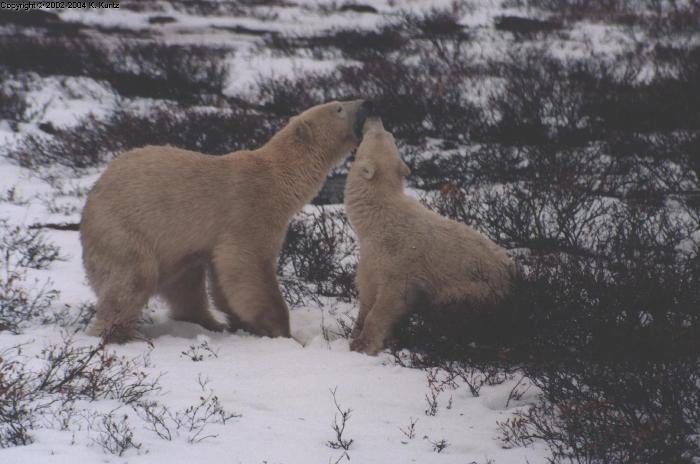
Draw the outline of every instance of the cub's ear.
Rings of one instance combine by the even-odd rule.
[[[361,175],[364,179],[368,180],[372,179],[375,173],[375,169],[374,164],[367,160],[362,160],[364,161],[360,161],[358,167]]]
[[[405,162],[401,161],[400,164],[399,171],[401,176],[403,177],[407,177],[411,174],[411,170]]]
[[[295,125],[295,134],[299,141],[303,143],[311,143],[313,138],[313,131],[312,126],[310,122],[305,120],[295,118],[291,120]]]

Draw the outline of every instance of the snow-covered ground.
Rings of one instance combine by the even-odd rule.
[[[169,320],[163,303],[152,301],[149,308],[150,321],[141,327],[148,340],[110,347],[117,355],[135,359],[149,352],[146,371],[154,378],[160,375],[161,392],[153,397],[174,410],[196,403],[201,393],[198,378],[206,378],[226,410],[241,415],[222,425],[209,425],[206,432],[216,436],[191,445],[185,435],[168,442],[149,431],[128,406],[121,406],[141,448],[128,450],[122,457],[107,454],[93,441],[99,432],[87,429],[66,431],[40,429],[33,433],[34,444],[0,450],[0,457],[5,463],[132,462],[182,462],[283,463],[336,462],[343,453],[326,446],[335,436],[331,426],[336,413],[330,390],[336,389],[340,407],[353,409],[345,434],[354,441],[348,452],[352,461],[366,463],[408,462],[433,463],[495,462],[500,463],[545,462],[543,448],[501,449],[496,422],[506,420],[514,409],[534,398],[534,390],[518,401],[507,404],[515,379],[495,387],[484,386],[479,397],[473,397],[465,387],[441,394],[439,412],[434,416],[425,415],[427,384],[425,372],[397,366],[388,354],[375,358],[348,351],[348,340],[334,335],[338,328],[330,312],[354,313],[356,308],[338,303],[294,309],[291,313],[293,339],[258,338],[244,333],[224,334],[208,332],[197,325]],[[15,188],[15,202],[0,202],[0,216],[13,224],[28,225],[38,222],[77,221],[82,198],[65,196],[62,204],[74,212],[64,215],[47,212],[43,200],[53,188],[28,170],[3,162],[0,166],[0,192]],[[28,280],[49,281],[61,294],[54,307],[75,307],[95,299],[86,284],[77,231],[49,231],[45,237],[60,248],[61,258],[45,270],[33,270]],[[31,357],[49,345],[60,341],[66,332],[56,325],[38,325],[26,327],[21,335],[0,332],[0,350],[25,343],[24,355]],[[217,354],[196,363],[181,353],[204,342]],[[88,411],[113,411],[115,402],[106,400],[81,405]],[[75,345],[96,345],[99,339],[79,333],[74,336]],[[70,181],[73,186],[87,186],[95,180],[95,174]],[[401,431],[416,418],[415,437],[409,440]],[[434,452],[432,443],[445,439],[449,445],[442,453]]]
[[[464,386],[441,393],[437,415],[426,415],[428,386],[425,372],[398,366],[388,354],[374,358],[348,351],[348,340],[335,334],[338,329],[334,313],[355,314],[356,307],[326,299],[323,305],[312,304],[291,310],[292,339],[259,338],[243,333],[210,333],[196,325],[168,320],[166,307],[159,301],[151,301],[142,331],[149,340],[108,347],[118,355],[130,358],[149,357],[143,369],[163,387],[152,398],[176,411],[198,402],[203,390],[197,380],[205,378],[225,409],[238,415],[225,423],[207,425],[208,439],[189,444],[186,432],[167,442],[151,431],[130,407],[111,400],[78,403],[82,412],[126,414],[140,449],[129,449],[121,456],[107,454],[98,444],[99,430],[85,424],[65,430],[43,423],[32,432],[34,443],[0,450],[0,462],[9,464],[50,463],[181,463],[200,462],[300,464],[337,462],[380,463],[455,463],[534,464],[547,462],[547,449],[539,443],[527,448],[503,449],[497,424],[536,398],[534,387],[516,401],[509,399],[517,378],[495,386],[484,386],[476,398]],[[259,76],[291,77],[305,70],[326,71],[347,61],[307,56],[281,56],[260,48],[260,37],[240,32],[240,28],[309,36],[338,27],[371,28],[401,12],[398,6],[415,10],[450,5],[451,1],[375,2],[380,15],[351,12],[322,14],[323,8],[338,3],[307,1],[276,7],[253,8],[251,16],[200,16],[177,11],[65,10],[60,18],[94,26],[154,31],[147,18],[156,14],[172,16],[176,21],[158,26],[155,35],[165,43],[225,44],[233,49],[227,59],[231,71],[226,93],[235,96],[252,90]],[[0,157],[0,218],[24,228],[37,223],[78,223],[85,194],[103,168],[80,173],[56,168],[33,172]],[[31,117],[15,131],[0,120],[0,143],[7,147],[48,121],[55,127],[73,126],[85,115],[103,116],[113,110],[119,97],[104,85],[88,78],[64,77],[38,77],[27,95]],[[82,304],[95,301],[84,276],[77,231],[46,230],[46,239],[60,248],[60,258],[44,270],[28,270],[27,282],[48,283],[60,293],[52,308],[75,310]],[[501,7],[499,0],[470,1],[460,22],[476,31],[478,39],[468,45],[479,49],[482,58],[509,52],[514,44],[493,34],[493,17],[520,11]],[[550,43],[553,55],[575,56],[580,50],[576,44],[589,43],[597,53],[618,53],[629,44],[612,28],[578,22],[568,41]],[[20,344],[27,359],[39,355],[44,347],[62,341],[67,328],[36,322],[18,335],[0,331],[0,352]],[[331,427],[337,413],[330,390],[334,390],[341,409],[352,409],[344,437],[353,441],[346,454],[327,445],[336,436]],[[196,363],[182,352],[205,343],[211,349]],[[72,337],[74,345],[95,345],[100,341],[80,331]],[[474,101],[483,101],[480,81],[474,88]],[[416,436],[409,438],[405,432],[414,420]],[[446,441],[445,449],[437,453],[434,443]]]
[[[375,358],[350,352],[347,340],[336,335],[335,311],[353,315],[357,309],[351,305],[325,300],[325,306],[312,305],[291,311],[292,339],[259,338],[243,333],[210,333],[196,325],[168,320],[166,307],[159,301],[151,301],[142,331],[149,340],[108,347],[117,355],[136,359],[147,354],[149,360],[143,369],[163,387],[153,398],[175,411],[197,402],[203,392],[197,380],[206,378],[225,410],[240,415],[222,424],[209,424],[206,431],[211,437],[193,445],[185,432],[168,442],[151,431],[132,409],[112,400],[78,403],[81,414],[105,413],[126,414],[139,449],[128,449],[122,457],[106,453],[97,443],[101,428],[83,423],[66,430],[44,423],[31,432],[34,443],[0,450],[1,463],[150,462],[202,462],[302,464],[336,462],[382,463],[395,462],[438,463],[544,463],[545,447],[502,449],[496,422],[508,419],[513,410],[534,399],[534,389],[518,401],[508,401],[515,379],[494,387],[484,386],[479,397],[472,396],[466,386],[440,395],[437,415],[426,415],[428,385],[424,371],[397,366],[388,354]],[[340,26],[370,28],[387,17],[352,12],[314,17],[316,4],[293,7],[259,13],[262,19],[229,17],[202,17],[174,11],[159,12],[175,17],[176,22],[159,27],[160,40],[170,43],[226,43],[236,50],[228,57],[232,75],[226,92],[233,95],[251,90],[259,75],[287,77],[303,70],[332,70],[340,61],[297,57],[280,57],[261,51],[254,37],[228,32],[237,26],[307,35]],[[0,163],[0,191],[8,201],[0,201],[0,217],[22,227],[38,223],[77,223],[85,194],[102,170],[79,174],[58,169],[34,172],[2,159]],[[2,126],[2,138],[8,146],[24,134],[37,131],[38,124],[49,121],[54,127],[72,126],[89,113],[101,118],[116,105],[115,95],[90,78],[39,78],[27,97],[33,117],[16,132]],[[59,247],[61,258],[44,270],[30,270],[26,280],[39,287],[46,282],[60,293],[51,309],[75,311],[80,304],[95,301],[83,273],[78,232],[46,230],[46,239]],[[65,327],[38,324],[25,327],[20,336],[0,331],[0,351],[23,344],[22,355],[30,359],[65,336]],[[147,26],[149,13],[120,10],[68,10],[61,13],[61,19],[97,26],[139,29]],[[354,440],[347,453],[327,446],[336,436],[331,427],[337,413],[331,392],[334,388],[339,406],[352,409],[343,437]],[[216,356],[207,351],[202,361],[194,362],[182,352],[205,343]],[[491,22],[492,3],[486,1],[480,14],[468,17],[470,24]],[[99,340],[80,331],[72,337],[74,346],[97,345]],[[376,6],[389,17],[397,12],[388,3]],[[446,441],[446,448],[438,453],[433,443]],[[414,7],[427,8],[436,3],[414,2]],[[415,427],[412,439],[405,434],[413,420]]]

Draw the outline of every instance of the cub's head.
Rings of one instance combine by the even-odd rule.
[[[355,178],[354,182],[363,182],[375,185],[401,189],[403,185],[403,179],[410,174],[410,169],[401,159],[393,135],[384,129],[381,119],[377,117],[369,117],[364,124],[363,131],[363,138],[357,150],[356,159],[351,169],[351,177]]]
[[[365,100],[355,100],[351,101],[335,101],[311,107],[291,120],[290,125],[293,130],[298,141],[311,146],[317,146],[329,151],[333,154],[346,155],[357,146],[362,138],[362,130],[364,122],[371,113],[373,108],[372,102]]]

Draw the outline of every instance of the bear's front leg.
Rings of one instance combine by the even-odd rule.
[[[358,313],[351,335],[351,338],[355,339],[359,337],[364,326],[365,319],[374,305],[376,298],[376,283],[365,278],[360,266],[358,270],[357,287],[358,285],[360,307]]]
[[[275,337],[290,337],[289,311],[280,291],[276,275],[275,259],[261,258],[254,253],[237,253],[235,249],[222,247],[215,251],[213,262],[220,290],[227,303],[223,309],[232,312],[230,320],[240,321],[241,327],[257,335]]]
[[[396,324],[409,309],[404,296],[401,292],[391,289],[382,289],[379,293],[375,303],[365,319],[360,335],[352,341],[350,346],[352,351],[362,352],[373,356],[379,353],[384,347],[384,343],[390,336]]]
[[[231,332],[234,332],[242,328],[241,320],[236,316],[227,300],[219,282],[213,263],[211,262],[207,271],[209,283],[209,292],[215,306],[218,310],[226,315],[228,325],[227,329]]]

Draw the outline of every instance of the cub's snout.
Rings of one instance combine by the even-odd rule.
[[[354,132],[358,139],[361,139],[363,134],[363,128],[368,117],[372,115],[374,111],[374,103],[368,100],[364,100],[360,105],[357,112],[354,127]]]

